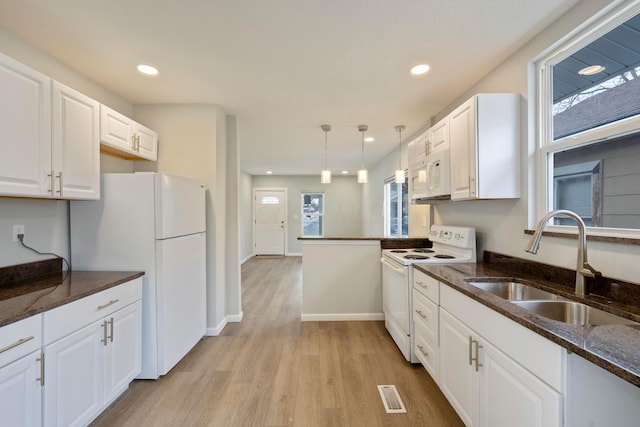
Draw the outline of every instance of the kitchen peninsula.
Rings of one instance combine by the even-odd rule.
[[[342,320],[383,320],[381,270],[380,258],[382,249],[417,247],[431,247],[431,242],[425,238],[387,238],[365,237],[299,237],[303,248],[302,313],[302,321],[325,320],[329,321]]]

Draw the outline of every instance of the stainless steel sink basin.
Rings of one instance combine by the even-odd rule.
[[[550,292],[516,281],[470,281],[467,283],[484,290],[500,297],[511,301],[534,300],[567,300],[567,299]]]
[[[551,300],[541,301],[512,301],[513,303],[530,311],[550,319],[576,325],[603,325],[616,324],[637,325],[638,323],[581,303],[567,300],[563,301],[555,301]]]

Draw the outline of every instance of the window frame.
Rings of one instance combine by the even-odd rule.
[[[324,191],[310,191],[302,190],[301,193],[301,237],[324,237],[325,226],[324,221],[325,207],[326,199]],[[322,195],[322,207],[320,212],[316,213],[305,213],[304,210],[305,205],[304,200],[305,195]],[[323,232],[318,235],[308,235],[304,234],[304,216],[318,216],[320,223],[320,230]]]
[[[640,128],[640,115],[623,119],[564,137],[554,141],[553,136],[553,110],[552,77],[551,68],[562,61],[640,12],[640,5],[634,1],[616,1],[586,22],[576,31],[557,43],[550,52],[533,61],[535,76],[535,89],[537,136],[535,147],[535,209],[529,211],[534,213],[528,224],[533,227],[552,208],[554,195],[552,190],[554,177],[553,165],[550,154],[555,152],[619,137],[638,132]],[[587,235],[628,238],[640,238],[640,229],[632,229],[597,227],[587,226]],[[574,225],[560,225],[548,224],[544,229],[550,232],[576,234],[578,228]]]

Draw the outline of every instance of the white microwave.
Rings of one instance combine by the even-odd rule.
[[[410,187],[412,191],[412,200],[429,199],[440,199],[450,197],[450,149],[444,149],[431,154],[427,157],[426,162],[423,166],[411,171],[410,178]]]

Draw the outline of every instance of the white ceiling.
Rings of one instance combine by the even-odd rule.
[[[394,125],[406,124],[405,137],[414,134],[434,115],[579,0],[147,0],[0,0],[0,25],[132,103],[212,103],[237,116],[242,169],[254,175],[270,170],[275,174],[319,174],[324,162],[324,136],[319,126],[327,122],[334,128],[328,135],[330,170],[355,172],[361,163],[359,124],[369,124],[369,135],[377,139],[365,145],[365,165],[373,165],[397,146],[398,140]],[[134,68],[142,62],[157,66],[161,73],[154,78],[142,77]],[[408,69],[418,63],[429,63],[432,71],[421,77],[410,76]]]

